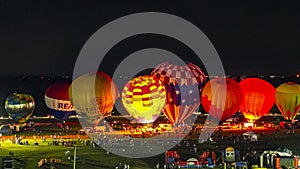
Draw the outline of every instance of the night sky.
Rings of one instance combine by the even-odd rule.
[[[132,13],[153,11],[174,14],[187,20],[199,27],[208,37],[218,52],[228,75],[233,74],[255,75],[262,74],[294,74],[299,72],[300,38],[300,2],[295,0],[286,2],[274,1],[263,2],[257,1],[240,1],[222,2],[204,1],[200,3],[192,2],[167,1],[145,2],[137,1],[103,2],[99,0],[63,1],[46,0],[42,1],[30,1],[0,0],[0,55],[2,60],[0,64],[0,75],[10,76],[17,75],[47,75],[72,76],[75,61],[84,44],[92,34],[104,25],[113,20]],[[202,63],[195,61],[193,52],[183,44],[170,38],[157,35],[141,35],[126,39],[118,44],[107,54],[103,70],[109,72],[125,57],[131,53],[144,48],[155,47],[169,50],[180,56],[186,61],[191,61],[198,65]]]

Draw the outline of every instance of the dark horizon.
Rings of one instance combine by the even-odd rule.
[[[0,97],[0,116],[4,115],[7,116],[4,105],[6,97],[13,92],[29,94],[34,97],[36,103],[36,107],[33,115],[40,116],[45,116],[50,113],[50,109],[46,107],[44,99],[44,95],[47,88],[51,85],[55,83],[64,81],[71,82],[72,78],[56,77],[45,77],[41,78],[40,76],[26,76],[24,79],[22,76],[16,77],[9,76],[11,77],[4,78],[0,76],[0,90],[1,88]],[[268,76],[261,78],[270,83],[276,88],[281,84],[290,81],[300,84],[300,77],[298,78],[295,76],[287,77],[283,78],[279,77],[271,78]],[[275,104],[274,105],[271,111],[275,111],[279,112]],[[120,92],[123,86],[120,86],[120,84],[117,84]],[[118,98],[116,103],[120,104],[120,98]]]
[[[202,30],[210,40],[219,54],[222,61],[227,75],[235,74],[242,75],[265,75],[278,74],[287,75],[299,73],[300,37],[300,2],[296,1],[281,2],[277,1],[267,2],[253,1],[249,2],[243,1],[219,2],[198,2],[194,1],[187,3],[176,1],[163,1],[158,3],[152,2],[103,2],[94,0],[86,1],[81,0],[75,1],[16,1],[0,0],[0,55],[3,60],[0,66],[0,76],[24,76],[28,75],[63,76],[71,77],[76,59],[82,47],[92,34],[104,25],[115,19],[132,13],[152,11],[172,14],[183,18],[194,24]],[[161,36],[142,35],[131,37],[122,41],[113,47],[106,57],[104,66],[99,68],[106,72],[112,72],[121,60],[132,52],[146,48],[155,47],[168,50],[180,56],[183,60],[192,62],[200,67],[202,63],[195,59],[195,54],[187,47],[174,39]]]

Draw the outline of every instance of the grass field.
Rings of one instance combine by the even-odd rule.
[[[74,147],[56,146],[49,146],[48,143],[52,143],[52,140],[44,141],[37,139],[40,145],[36,146],[34,144],[34,139],[24,139],[29,141],[29,145],[24,145],[12,144],[12,142],[7,140],[2,142],[0,150],[0,157],[9,156],[9,152],[14,152],[15,168],[32,169],[38,168],[38,160],[45,158],[49,160],[52,158],[62,159],[62,163],[55,165],[56,168],[63,169],[71,169],[73,165],[72,159],[73,157]],[[141,159],[134,159],[122,157],[115,155],[106,151],[99,147],[94,148],[91,146],[85,146],[78,142],[77,143],[77,159],[78,157],[76,168],[81,169],[89,168],[90,169],[113,169],[119,162],[129,164],[131,169],[147,169],[153,168],[158,161],[162,165],[164,161],[164,155],[162,154],[154,157]],[[300,134],[291,134],[289,135],[280,135],[276,137],[273,135],[262,135],[260,141],[256,142],[243,142],[238,145],[234,145],[232,141],[225,141],[221,144],[217,143],[209,143],[199,144],[194,140],[189,141],[192,144],[196,144],[198,149],[198,153],[191,152],[187,146],[183,145],[175,147],[171,149],[177,150],[181,155],[188,157],[197,157],[201,151],[211,150],[216,152],[219,156],[221,150],[223,150],[228,146],[234,146],[242,152],[242,153],[248,151],[248,147],[259,152],[263,150],[270,149],[274,150],[279,147],[288,148],[300,153],[299,144]],[[65,151],[70,151],[71,161],[65,153]],[[49,166],[45,166],[42,168],[50,168]]]
[[[2,141],[0,148],[0,158],[10,155],[10,151],[14,153],[14,164],[17,169],[38,169],[38,162],[42,159],[46,158],[48,161],[52,158],[56,158],[62,160],[62,162],[51,167],[53,168],[62,169],[73,169],[73,157],[74,147],[69,146],[52,146],[48,145],[55,139],[51,138],[47,138],[44,142],[41,137],[45,135],[62,132],[65,137],[66,135],[60,128],[51,126],[53,127],[41,128],[36,129],[41,130],[40,137],[35,138],[39,143],[38,147],[34,145],[35,139],[29,136],[38,134],[35,132],[29,132],[19,133],[20,135],[24,135],[25,137],[24,141],[28,139],[29,145],[23,145],[13,144],[11,140]],[[190,145],[195,144],[198,149],[196,153],[190,150],[190,146],[183,145],[183,140],[180,145],[170,149],[172,150],[177,150],[182,157],[190,158],[191,157],[198,157],[202,152],[207,150],[214,151],[217,153],[218,160],[220,161],[221,151],[225,149],[228,146],[233,146],[241,152],[241,154],[246,154],[246,152],[253,151],[261,152],[264,150],[274,150],[280,147],[283,148],[288,148],[292,150],[298,155],[300,152],[300,129],[297,129],[295,133],[286,134],[280,133],[274,135],[272,130],[259,133],[259,142],[253,142],[243,141],[238,144],[229,139],[221,142],[208,142],[199,144],[197,140],[198,135],[191,135],[189,139],[184,139],[189,141]],[[90,145],[84,145],[80,142],[85,139],[81,135],[81,141],[78,141],[78,138],[72,139],[65,138],[64,141],[72,140],[76,141],[77,153],[76,169],[114,169],[117,164],[121,163],[129,164],[131,169],[153,169],[157,163],[164,164],[164,154],[160,154],[156,156],[152,157],[139,159],[123,157],[110,153],[100,147],[94,147]],[[39,168],[51,168],[50,162],[49,164]],[[224,136],[233,132],[229,130],[224,132]],[[240,135],[243,132],[233,131]],[[66,155],[65,151],[70,151],[69,155]]]
[[[51,146],[47,145],[53,141],[40,142],[38,146],[33,145],[35,140],[31,139],[28,139],[30,145],[24,145],[12,144],[11,141],[6,141],[2,142],[0,153],[0,159],[4,156],[9,156],[10,152],[14,152],[15,168],[32,169],[38,168],[38,160],[45,158],[49,160],[52,158],[62,159],[62,163],[55,168],[67,169],[72,168],[73,162],[72,163],[73,157],[74,147],[55,146]],[[83,146],[78,143],[77,148],[77,159],[78,157],[76,168],[78,169],[82,168],[83,169],[87,168],[92,169],[97,169],[101,168],[105,169],[114,168],[115,165],[121,162],[123,163],[130,164],[131,168],[137,168],[135,169],[144,168],[154,168],[149,166],[144,160],[124,158],[113,154],[109,154],[104,150],[100,148],[94,148],[91,146]],[[64,154],[66,151],[70,151],[69,155]],[[67,159],[70,155],[71,160]]]
[[[38,168],[38,162],[42,159],[46,158],[48,161],[52,158],[61,159],[62,163],[55,165],[55,168],[64,169],[69,169],[73,168],[73,159],[74,147],[69,146],[62,146],[61,144],[57,146],[48,146],[55,140],[59,141],[59,139],[48,138],[51,135],[61,135],[64,137],[63,141],[76,141],[77,154],[77,158],[76,169],[87,169],[85,168],[94,169],[106,169],[115,168],[115,166],[120,163],[130,164],[130,168],[136,169],[145,168],[153,168],[155,162],[159,160],[163,162],[165,156],[158,157],[154,157],[149,160],[141,159],[134,159],[122,157],[111,153],[107,154],[107,151],[102,149],[99,147],[94,148],[90,145],[83,145],[82,141],[90,139],[86,136],[79,135],[81,139],[78,142],[78,135],[72,135],[73,132],[81,128],[78,126],[72,126],[72,130],[70,131],[70,135],[66,135],[66,134],[62,129],[55,125],[49,126],[37,126],[35,132],[31,131],[17,132],[18,136],[26,137],[22,141],[28,141],[29,145],[25,145],[13,144],[11,140],[8,140],[8,138],[13,138],[13,135],[4,137],[6,140],[1,142],[0,151],[0,159],[6,156],[10,156],[10,152],[14,152],[14,162],[15,168],[30,169],[34,169]],[[49,163],[49,166],[44,166],[39,168],[51,168]],[[36,141],[40,144],[36,147],[34,143]],[[46,141],[42,139],[43,136],[47,136]],[[70,151],[69,155],[64,154],[66,151]],[[2,160],[0,160],[0,163],[2,167]],[[67,157],[70,156],[70,159]],[[36,136],[35,138],[32,136]],[[72,140],[72,136],[74,137]]]

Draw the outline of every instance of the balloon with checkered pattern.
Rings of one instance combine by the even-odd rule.
[[[151,123],[155,121],[159,115],[165,103],[166,97],[166,93],[165,88],[161,81],[154,77],[147,75],[143,75],[145,76],[140,76],[133,79],[128,82],[124,87],[122,93],[122,103],[125,108],[130,115],[135,118],[138,122],[143,123]]]
[[[18,93],[12,93],[6,98],[5,103],[5,109],[8,114],[12,119],[14,123],[18,123],[22,126],[24,126],[33,113],[35,106],[35,102],[33,96],[29,95],[30,94]]]
[[[168,119],[172,124],[180,124],[184,122],[187,118],[191,116],[194,111],[199,107],[200,103],[200,94],[203,87],[206,81],[206,77],[202,70],[197,66],[189,62],[187,65],[176,65],[166,62],[165,62],[156,66],[152,72],[152,76],[156,77],[162,81],[166,89],[166,104],[163,110],[164,113]]]

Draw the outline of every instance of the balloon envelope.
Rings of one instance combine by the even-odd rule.
[[[201,102],[203,107],[205,111],[209,113],[209,115],[214,117],[216,120],[220,120],[222,122],[233,116],[239,109],[242,102],[243,97],[241,88],[237,82],[229,78],[216,78],[209,81],[205,85],[202,92],[201,97]],[[221,97],[221,95],[224,95],[225,93],[226,97]],[[214,85],[211,84],[214,83]]]
[[[276,100],[276,104],[283,116],[286,120],[294,120],[295,116],[296,118],[297,113],[300,109],[300,85],[297,84],[293,82],[287,82],[282,84],[276,88],[275,98]]]
[[[122,101],[123,105],[130,115],[134,117],[138,122],[143,123],[150,123],[156,120],[162,109],[165,104],[166,96],[165,88],[160,80],[156,78],[151,76],[146,75],[144,76],[140,76],[133,79],[126,84],[122,92]]]
[[[26,122],[30,117],[33,113],[35,107],[35,103],[34,98],[30,95],[29,94],[13,93],[8,96],[5,101],[5,109],[8,114],[13,120],[13,122],[23,124],[27,123]]]
[[[182,123],[199,107],[200,103],[200,93],[203,86],[206,81],[206,76],[199,67],[189,62],[186,66],[181,66],[175,65],[165,62],[155,67],[151,74],[162,81],[166,89],[166,104],[163,110],[164,113],[171,123]]]
[[[75,79],[72,83],[69,89],[69,94],[71,101],[75,108],[76,114],[83,117],[88,124],[92,124],[97,125],[100,120],[111,115],[115,100],[119,95],[118,89],[110,77],[106,74],[102,72],[95,73],[89,73],[81,76]]]
[[[241,105],[240,110],[246,118],[252,120],[256,120],[268,113],[274,104],[275,102],[275,88],[268,82],[264,80],[257,78],[247,78],[239,83],[242,89],[243,93],[243,100]]]
[[[70,115],[74,115],[75,114],[75,110],[69,98],[69,88],[71,84],[72,83],[66,82],[59,82],[54,84],[53,84],[47,88],[46,92],[45,93],[44,98],[46,106],[50,109],[51,114],[55,116],[57,118],[61,120],[63,120],[67,119]]]

